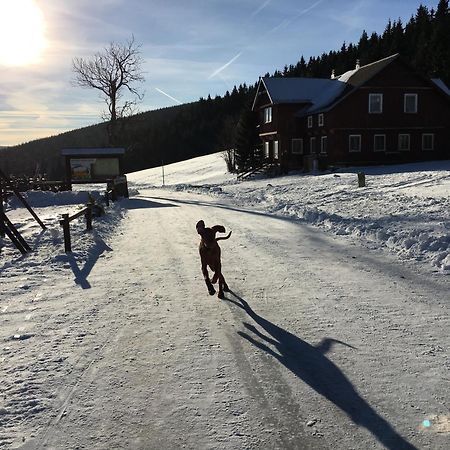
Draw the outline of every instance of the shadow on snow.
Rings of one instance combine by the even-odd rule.
[[[393,450],[407,449],[412,450],[416,448],[408,442],[360,396],[352,384],[338,367],[329,359],[325,355],[335,343],[353,347],[340,341],[328,338],[324,339],[316,346],[311,345],[300,338],[256,314],[245,300],[231,292],[237,300],[226,298],[226,300],[242,308],[264,331],[260,331],[252,324],[244,322],[246,331],[239,331],[238,334],[256,347],[274,357],[295,375],[318,393],[341,409],[354,423],[367,429],[382,444],[388,449]]]

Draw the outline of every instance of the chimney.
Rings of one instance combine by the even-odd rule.
[[[360,68],[360,61],[358,58],[356,61],[356,65],[355,70],[361,69]]]
[[[331,75],[331,79],[335,79],[336,78],[335,73],[335,69],[332,69]]]

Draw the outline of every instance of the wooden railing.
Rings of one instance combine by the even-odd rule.
[[[86,208],[83,209],[77,213],[71,216],[68,214],[63,214],[60,223],[63,229],[64,241],[65,253],[72,252],[71,247],[70,222],[84,215],[86,220],[86,230],[91,232],[92,228],[92,205],[88,204]]]

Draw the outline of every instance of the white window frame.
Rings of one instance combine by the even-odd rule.
[[[384,134],[375,134],[374,136],[373,147],[373,151],[376,152],[385,152],[386,150],[386,135]],[[383,139],[383,148],[381,148],[377,149],[376,144],[376,139],[380,137],[384,138]]]
[[[409,114],[416,114],[418,111],[418,95],[413,93],[405,93],[404,96],[404,113]],[[409,98],[414,98],[414,110],[408,111],[407,110],[407,99]]]
[[[434,133],[423,133],[422,136],[422,150],[425,151],[434,151],[434,147],[435,135]],[[426,148],[425,145],[425,140],[427,137],[431,137],[431,148]]]
[[[313,116],[308,116],[307,119],[307,124],[308,128],[312,128],[313,126]]]
[[[353,134],[349,135],[349,151],[350,153],[354,153],[361,152],[361,135],[359,134]],[[352,139],[354,138],[358,138],[358,145],[356,149],[352,149]]]
[[[279,140],[274,140],[273,143],[273,158],[275,159],[279,159]]]
[[[316,137],[310,137],[310,154],[316,154]]]
[[[328,141],[327,136],[322,136],[321,138],[320,149],[320,153],[323,154],[327,154],[327,145]],[[324,144],[325,142],[325,146]]]
[[[370,93],[369,95],[369,99],[368,110],[369,114],[379,114],[383,113],[383,94],[381,93]],[[379,104],[380,106],[380,110],[373,110],[372,106],[372,98],[379,98],[380,100]]]
[[[291,141],[291,153],[294,154],[303,154],[303,139],[301,138],[293,138]],[[295,143],[299,143],[299,149],[297,152]]]
[[[264,141],[264,156],[267,160],[270,156],[270,142],[268,141]]]
[[[318,126],[320,127],[324,126],[324,114],[322,113],[318,115]]]
[[[273,115],[272,108],[273,107],[269,106],[265,108],[264,109],[264,123],[271,123],[273,118]]]
[[[410,134],[404,133],[402,133],[398,135],[398,150],[401,151],[410,151]],[[407,138],[407,142],[408,144],[407,148],[401,148],[401,144],[402,138]]]

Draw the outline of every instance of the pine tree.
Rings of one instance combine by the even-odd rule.
[[[449,72],[450,68],[450,13],[448,0],[440,0],[434,16],[433,25],[433,32],[432,32],[430,45],[434,51],[431,60],[431,75],[433,76],[442,78],[446,83],[450,83],[450,76]]]
[[[260,145],[260,140],[257,131],[257,126],[258,122],[256,113],[251,110],[250,104],[248,101],[242,112],[236,128],[235,153],[235,164],[239,173],[247,170],[259,162],[259,155],[258,148]]]

